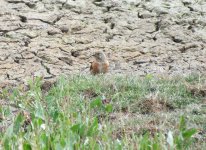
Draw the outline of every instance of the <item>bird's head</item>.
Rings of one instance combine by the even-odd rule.
[[[99,52],[95,52],[93,56],[98,60],[101,61],[105,61],[106,60],[106,56],[103,51],[97,51]]]

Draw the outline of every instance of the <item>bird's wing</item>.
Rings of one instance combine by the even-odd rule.
[[[96,74],[99,73],[98,64],[96,61],[93,61],[90,66],[90,70],[92,74]]]
[[[109,66],[109,62],[105,62],[107,63],[104,63],[103,67],[103,71],[104,73],[108,72]]]

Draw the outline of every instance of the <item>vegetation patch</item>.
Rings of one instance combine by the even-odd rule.
[[[99,95],[92,89],[85,89],[87,90],[83,90],[83,95],[85,98],[86,99],[91,99],[96,97]]]
[[[56,82],[48,85],[43,82],[41,78],[36,78],[29,81],[29,87],[26,91],[19,87],[8,89],[1,90],[0,121],[0,149],[15,149],[19,148],[27,150],[28,149],[137,149],[148,150],[152,149],[157,150],[166,148],[169,149],[202,149],[206,144],[205,127],[206,121],[204,102],[204,95],[199,95],[191,94],[185,83],[190,84],[200,84],[200,80],[192,77],[180,78],[170,78],[170,79],[154,77],[150,75],[143,78],[135,77],[97,75],[99,76],[78,76],[62,77]],[[50,88],[41,88],[44,85]]]
[[[131,111],[135,111],[135,108],[139,110],[140,112],[144,114],[148,114],[155,113],[163,111],[170,111],[174,109],[173,106],[166,101],[162,99],[159,99],[151,97],[150,99],[146,99],[141,101],[137,104],[132,105],[131,107]]]
[[[187,89],[191,94],[195,96],[206,97],[206,85],[187,85]]]

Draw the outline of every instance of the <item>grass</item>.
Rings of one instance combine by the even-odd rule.
[[[107,75],[91,76],[80,76],[61,77],[58,81],[49,91],[45,91],[42,87],[43,82],[40,77],[29,82],[29,90],[25,91],[20,87],[10,90],[6,89],[2,91],[0,97],[5,102],[0,107],[0,130],[0,149],[23,149],[27,150],[32,149],[93,149],[134,149],[151,150],[174,149],[203,149],[206,145],[206,131],[206,108],[204,102],[204,95],[192,92],[186,85],[196,85],[198,86],[206,81],[204,77],[194,75],[183,78],[160,78],[149,75],[143,78],[127,76],[111,76]]]

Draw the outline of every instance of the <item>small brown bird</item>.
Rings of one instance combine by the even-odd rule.
[[[96,51],[94,55],[92,55],[96,58],[95,59],[91,64],[90,68],[90,72],[94,75],[103,73],[107,73],[109,68],[109,63],[106,56],[103,51],[98,51],[97,53]]]

